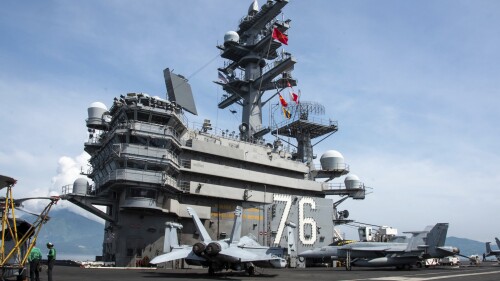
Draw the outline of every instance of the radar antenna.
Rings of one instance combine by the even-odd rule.
[[[287,120],[277,125],[277,128],[270,132],[277,137],[292,137],[296,139],[297,143],[297,152],[294,156],[295,159],[298,159],[305,163],[311,163],[314,158],[313,151],[313,146],[326,138],[338,130],[337,122],[330,120],[322,120],[319,118],[315,118],[309,115],[321,115],[325,114],[325,107],[317,102],[301,101],[299,104],[290,106],[288,107],[293,118]],[[321,136],[325,136],[313,145],[311,140]]]

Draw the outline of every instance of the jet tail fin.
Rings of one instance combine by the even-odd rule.
[[[486,255],[489,256],[491,255],[491,242],[487,242],[485,243],[486,247]]]
[[[230,239],[229,242],[231,244],[235,243],[236,245],[240,240],[241,236],[242,224],[242,208],[241,206],[237,206],[234,213],[235,217]]]
[[[211,242],[212,240],[206,229],[202,223],[194,209],[190,207],[187,207],[188,214],[191,215],[194,221],[196,228],[200,234],[202,242]]]
[[[165,233],[165,237],[163,251],[165,253],[169,252],[174,248],[179,246],[178,242],[177,229],[182,229],[183,227],[182,225],[177,223],[171,222],[167,222],[166,225]]]
[[[407,247],[405,251],[407,252],[419,250],[425,242],[424,238],[425,238],[429,231],[429,225],[424,231],[420,231],[404,232],[405,233],[410,233],[413,235],[412,236],[408,242]]]
[[[441,247],[445,245],[446,237],[449,225],[448,223],[437,223],[431,230],[427,236],[426,243],[432,250],[432,248]]]
[[[452,247],[444,247],[445,242],[449,224],[447,223],[437,223],[430,231],[427,235],[425,242],[425,249],[426,247],[425,255],[429,257],[436,258],[448,256],[453,255],[459,253],[459,249]]]
[[[495,236],[495,240],[498,247],[500,250],[500,240],[496,237]]]

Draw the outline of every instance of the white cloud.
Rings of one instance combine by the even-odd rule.
[[[57,174],[52,179],[52,185],[47,189],[37,189],[32,191],[31,197],[43,197],[58,196],[62,195],[62,188],[68,185],[71,191],[73,183],[77,178],[85,177],[91,184],[91,180],[80,174],[82,167],[87,167],[87,162],[90,157],[85,151],[79,155],[73,158],[68,156],[61,157],[58,162]],[[102,223],[104,223],[104,220],[92,214],[65,200],[59,200],[56,205],[52,206],[52,210],[61,210],[73,212],[95,221]],[[40,213],[47,205],[51,201],[45,200],[32,200],[24,202],[23,207],[27,210],[34,213]]]
[[[58,174],[52,178],[52,187],[50,191],[54,195],[60,195],[61,187],[68,185],[72,185],[74,181],[78,178],[83,177],[87,179],[87,177],[82,176],[81,172],[87,170],[85,169],[88,165],[88,161],[91,157],[85,152],[84,152],[75,158],[73,158],[66,156],[61,157],[58,162]]]

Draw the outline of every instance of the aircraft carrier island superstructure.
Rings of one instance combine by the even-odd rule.
[[[166,222],[177,222],[184,226],[178,233],[182,244],[191,245],[200,238],[185,207],[190,206],[195,209],[213,238],[223,238],[230,235],[236,205],[243,205],[243,223],[242,234],[252,234],[261,245],[288,247],[293,243],[297,252],[289,254],[293,257],[298,252],[331,243],[335,236],[334,225],[345,220],[347,212],[336,212],[337,204],[347,198],[365,199],[365,186],[355,175],[348,175],[343,184],[331,184],[330,180],[348,174],[349,169],[340,153],[334,150],[327,151],[321,157],[321,168],[314,165],[313,140],[322,141],[337,131],[337,122],[316,118],[325,109],[316,103],[294,100],[285,108],[279,101],[283,90],[289,91],[298,85],[292,74],[295,58],[288,53],[279,50],[289,27],[289,20],[275,19],[289,0],[268,1],[259,8],[256,0],[251,4],[247,15],[241,19],[238,31],[228,31],[224,37],[224,44],[218,47],[221,56],[226,62],[218,69],[220,81],[216,81],[226,93],[218,105],[221,110],[235,104],[241,106],[241,124],[234,131],[214,129],[208,119],[197,127],[187,121],[188,114],[197,114],[189,82],[182,76],[167,69],[163,70],[168,96],[164,98],[140,93],[128,93],[115,98],[109,110],[101,101],[91,104],[86,122],[89,134],[84,150],[90,154],[90,170],[84,174],[94,182],[90,185],[85,177],[77,179],[74,184],[63,188],[63,198],[106,220],[103,247],[103,260],[115,262],[117,266],[133,266],[143,263],[164,252]],[[286,114],[270,115],[270,126],[263,126],[262,110],[266,105]],[[286,241],[285,225],[290,222],[296,225],[296,241]],[[336,202],[326,195],[337,195],[341,199]],[[106,206],[105,211],[95,206]]]

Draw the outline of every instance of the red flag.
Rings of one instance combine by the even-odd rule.
[[[286,108],[282,107],[283,112],[285,117],[288,119],[292,118],[291,117],[291,114]]]
[[[297,104],[299,104],[299,100],[297,99],[299,99],[299,95],[298,95],[295,93],[291,91],[290,90],[290,95],[292,100]]]
[[[273,38],[277,40],[286,45],[288,45],[288,39],[287,35],[283,33],[276,28],[273,29],[272,38]]]
[[[282,94],[279,94],[279,98],[280,102],[283,107],[287,107],[288,105],[288,104],[285,100],[281,95]]]

